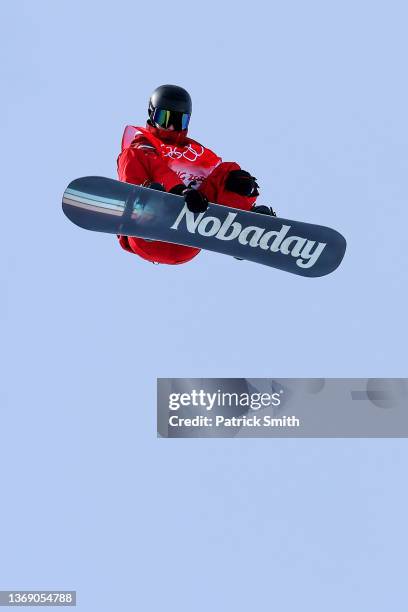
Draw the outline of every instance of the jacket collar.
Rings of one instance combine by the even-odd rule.
[[[161,141],[167,143],[177,145],[184,144],[187,139],[187,130],[180,131],[176,131],[168,130],[162,128],[158,128],[152,125],[148,121],[146,125],[146,129],[155,137]]]

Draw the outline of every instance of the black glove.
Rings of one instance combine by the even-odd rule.
[[[183,183],[176,185],[169,190],[169,194],[170,193],[177,195],[183,195],[183,193],[186,189],[186,185]]]
[[[142,185],[151,189],[161,191],[165,191],[164,185],[158,182],[148,182],[148,181]]]
[[[183,193],[184,199],[188,208],[190,212],[197,213],[201,213],[206,211],[208,207],[208,200],[204,194],[197,190],[192,188],[186,188]]]
[[[243,196],[252,197],[256,197],[259,193],[258,188],[259,186],[256,181],[256,178],[250,175],[247,171],[241,170],[233,170],[228,173],[225,185],[226,189],[233,192]]]
[[[208,207],[208,199],[199,191],[195,189],[190,187],[191,182],[187,188],[184,184],[179,184],[170,189],[169,193],[183,196],[189,210],[194,213],[198,213],[205,212]]]
[[[272,207],[264,205],[254,205],[251,210],[253,212],[260,214],[268,215],[272,216],[276,216],[276,212],[272,209]]]
[[[208,207],[208,200],[202,192],[190,187],[191,183],[187,188],[183,183],[178,184],[180,185],[176,185],[170,189],[169,193],[173,193],[176,195],[182,195],[189,211],[192,212],[205,212]]]

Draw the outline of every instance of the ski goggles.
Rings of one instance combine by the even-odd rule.
[[[190,118],[190,114],[176,111],[167,110],[159,108],[155,108],[153,112],[151,117],[154,123],[158,125],[162,128],[167,129],[172,125],[175,130],[187,130]]]

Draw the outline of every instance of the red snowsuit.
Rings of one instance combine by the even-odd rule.
[[[250,210],[256,198],[239,195],[224,189],[226,177],[230,171],[240,169],[239,165],[233,162],[225,162],[213,152],[187,136],[187,131],[171,131],[147,125],[146,128],[127,126],[122,139],[122,150],[117,160],[119,180],[140,185],[151,182],[161,182],[167,191],[183,182],[186,186],[193,180],[211,202],[246,210]],[[151,241],[135,237],[119,236],[119,242],[124,249],[149,261],[168,264],[180,264],[189,261],[201,251],[197,248],[158,241]]]

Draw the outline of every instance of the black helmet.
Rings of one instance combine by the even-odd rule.
[[[152,124],[166,129],[172,125],[177,130],[183,130],[187,129],[192,110],[192,102],[189,93],[181,87],[174,85],[166,84],[168,85],[162,85],[155,89],[150,97],[148,110],[149,118]]]

